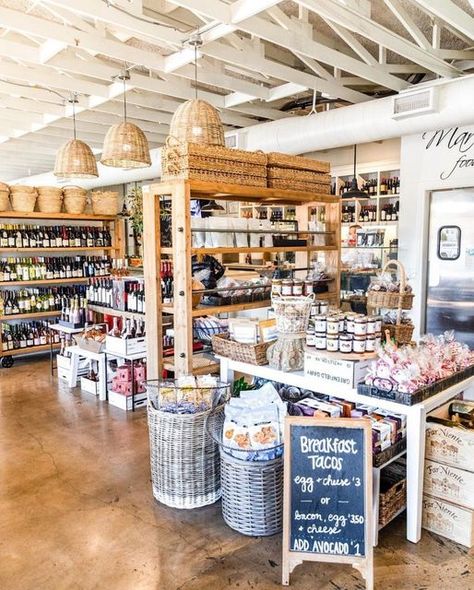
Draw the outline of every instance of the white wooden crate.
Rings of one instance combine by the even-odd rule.
[[[141,353],[146,353],[146,337],[127,339],[118,338],[113,336],[107,335],[106,338],[106,351],[115,354],[122,354],[126,356],[129,355]]]
[[[424,492],[432,496],[447,500],[456,504],[470,509],[474,509],[474,473],[432,461],[426,459],[425,463],[424,482]]]
[[[474,545],[474,511],[425,494],[423,497],[423,512],[422,525],[425,529],[440,535],[470,548]]]
[[[127,396],[123,394],[117,393],[109,389],[108,392],[108,400],[110,404],[115,406],[123,410],[128,411],[132,411],[132,396],[130,395]],[[147,396],[146,392],[144,393],[140,393],[135,395],[135,410],[146,406],[147,402]]]

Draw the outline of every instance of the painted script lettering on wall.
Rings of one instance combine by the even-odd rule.
[[[445,149],[449,158],[446,167],[440,174],[440,180],[446,180],[452,176],[460,169],[474,167],[474,133],[461,129],[458,127],[426,132],[422,136],[426,150]]]

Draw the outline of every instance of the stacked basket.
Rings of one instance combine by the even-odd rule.
[[[113,216],[119,214],[119,201],[117,192],[109,191],[95,191],[91,193],[91,198],[92,208],[94,215],[111,215]]]
[[[6,211],[10,209],[10,203],[9,199],[10,189],[8,185],[4,183],[0,183],[0,211]]]
[[[37,198],[37,191],[35,187],[20,185],[10,185],[10,191],[12,208],[14,211],[30,213],[34,211]]]
[[[63,188],[64,200],[64,208],[66,213],[73,214],[81,214],[84,212],[87,202],[87,191],[79,186],[66,186]]]
[[[281,153],[273,152],[267,154],[267,186],[272,188],[287,189],[326,194],[330,194],[330,164],[327,162],[319,161],[299,156],[293,156]]]
[[[37,201],[37,207],[39,212],[48,213],[57,213],[61,212],[63,196],[63,192],[62,188],[50,186],[43,186],[41,187],[37,187],[38,196]]]

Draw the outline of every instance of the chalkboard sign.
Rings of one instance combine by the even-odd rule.
[[[289,584],[289,575],[294,567],[305,560],[349,563],[360,569],[366,579],[367,587],[372,588],[372,549],[371,534],[372,450],[370,424],[364,420],[331,419],[323,420],[302,417],[288,417],[285,432],[285,472],[283,584]]]

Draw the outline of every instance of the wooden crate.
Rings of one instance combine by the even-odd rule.
[[[423,511],[422,524],[423,528],[470,548],[474,545],[474,511],[469,509],[463,508],[435,497],[425,494],[423,497]]]
[[[426,449],[425,454],[426,458],[441,463],[472,472],[474,472],[474,430],[465,430],[458,428],[445,426],[441,424],[427,422],[426,427]],[[449,419],[449,402],[431,413],[440,418]]]
[[[469,509],[474,509],[474,473],[432,461],[426,459],[425,463],[424,482],[424,492],[428,494],[448,501]]]

